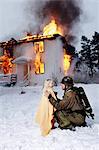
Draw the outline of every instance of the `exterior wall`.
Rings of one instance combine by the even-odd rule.
[[[61,38],[58,38],[54,40],[45,40],[44,43],[44,47],[45,49],[43,54],[41,55],[43,56],[42,59],[44,61],[45,65],[45,73],[43,74],[37,75],[33,73],[33,75],[31,72],[31,83],[32,85],[39,84],[39,85],[44,83],[45,79],[52,78],[50,79],[54,79],[60,81],[64,74],[63,67],[63,52],[62,43],[60,39]]]
[[[19,45],[18,44],[15,48],[14,46],[14,55],[16,58],[22,56],[30,57],[34,58],[33,47],[33,42],[29,42],[31,43],[23,43]]]

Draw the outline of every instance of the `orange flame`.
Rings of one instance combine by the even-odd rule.
[[[58,26],[54,19],[52,19],[50,23],[44,27],[43,31],[43,35],[49,35],[58,34],[62,35],[63,32],[61,27],[58,27]]]
[[[3,68],[3,72],[4,74],[8,74],[12,73],[12,69],[13,65],[11,61],[12,61],[12,58],[9,58],[8,54],[6,53],[4,53],[4,55],[0,57],[0,61],[2,61],[1,66],[2,70]]]
[[[70,67],[71,60],[71,56],[66,54],[65,52],[64,57],[64,71],[65,75],[66,75]]]
[[[43,42],[36,42],[34,46],[35,54],[36,52],[36,57],[34,62],[35,68],[35,73],[38,74],[43,74],[45,70],[44,69],[44,63],[41,62],[41,54],[44,50],[43,47],[44,49],[43,44]]]

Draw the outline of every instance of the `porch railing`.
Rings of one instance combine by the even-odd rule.
[[[30,84],[31,77],[30,74],[27,73],[24,77],[23,79],[24,80],[18,83],[17,84],[17,85],[22,87],[27,86]]]

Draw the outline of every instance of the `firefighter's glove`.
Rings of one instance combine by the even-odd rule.
[[[86,109],[87,114],[88,113],[92,113],[92,109],[93,108],[89,107],[87,108]]]
[[[86,109],[86,113],[88,117],[90,116],[93,120],[94,118],[94,114],[92,113],[92,109],[93,108],[89,107],[87,108]]]
[[[55,96],[57,96],[57,92],[54,92]]]
[[[94,114],[92,112],[90,115],[93,120],[94,120]]]
[[[52,96],[53,95],[49,94],[48,98],[49,100]]]

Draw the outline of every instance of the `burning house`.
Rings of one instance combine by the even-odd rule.
[[[30,33],[25,37],[21,39],[17,40],[16,40],[12,38],[10,41],[6,42],[1,42],[0,45],[0,73],[6,75],[4,76],[11,75],[17,75],[17,84],[23,83],[25,85],[34,85],[39,84],[39,85],[43,83],[45,79],[50,78],[52,78],[55,82],[59,82],[64,75],[69,75],[73,76],[73,72],[75,65],[76,61],[75,56],[75,48],[67,43],[69,43],[71,38],[69,37],[73,37],[72,30],[74,26],[80,19],[81,10],[80,7],[79,2],[75,0],[48,0],[46,1],[42,1],[42,3],[37,2],[35,6],[32,1],[30,2],[29,0],[29,11],[31,16],[36,15],[36,17],[34,21],[35,22],[39,19],[39,29],[36,31],[40,33],[41,34],[29,34],[35,32],[32,30],[30,30]],[[35,8],[35,13],[34,10],[34,6]]]
[[[52,78],[55,82],[59,82],[64,75],[71,74],[71,71],[73,71],[72,64],[75,54],[75,48],[67,44],[66,40],[64,36],[62,36],[62,31],[57,25],[54,19],[43,29],[43,34],[31,35],[29,34],[25,37],[17,41],[14,39],[9,40],[11,41],[0,43],[0,72],[4,74],[16,74],[17,76],[17,82],[18,84],[22,82],[23,83],[27,85],[34,85],[39,84],[39,85],[43,83],[45,79],[50,78]]]

